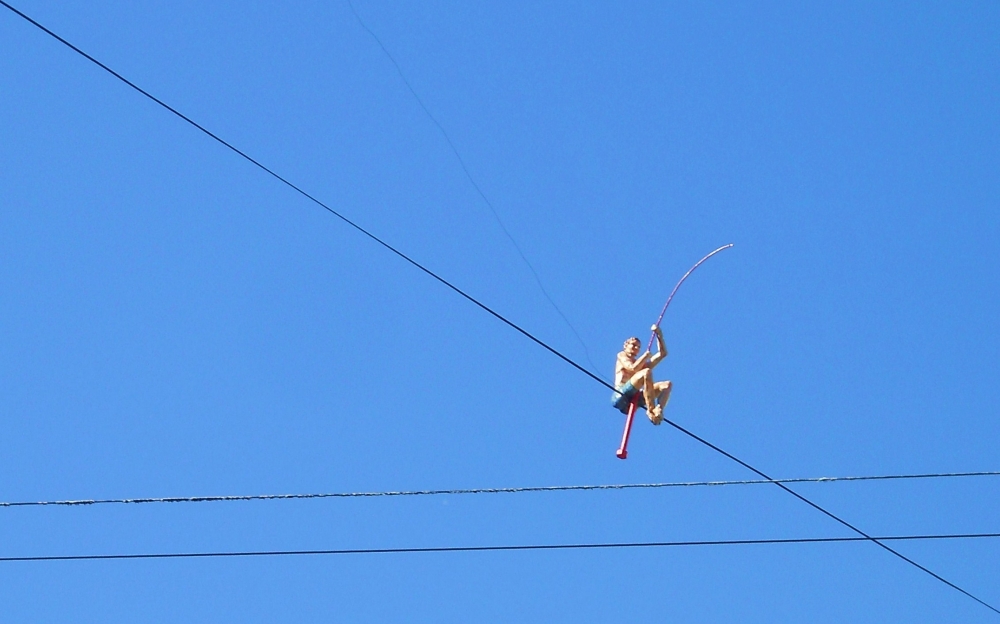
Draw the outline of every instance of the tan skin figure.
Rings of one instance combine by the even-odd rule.
[[[615,385],[619,388],[627,383],[631,383],[633,387],[641,391],[647,407],[647,414],[651,422],[655,425],[661,424],[663,407],[668,402],[672,386],[672,381],[653,382],[652,369],[660,363],[668,354],[660,328],[655,324],[651,329],[655,333],[657,342],[657,354],[652,354],[648,351],[638,356],[641,346],[639,339],[634,337],[625,341],[623,351],[618,354],[615,375]]]

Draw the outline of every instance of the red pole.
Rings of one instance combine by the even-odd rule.
[[[627,447],[633,422],[634,415],[637,408],[637,404],[640,396],[637,391],[630,404],[622,440],[620,448],[617,450],[616,455],[619,459],[627,459]]]

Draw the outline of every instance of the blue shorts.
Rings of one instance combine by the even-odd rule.
[[[633,397],[638,396],[637,407],[644,408],[646,407],[642,393],[629,382],[618,387],[616,392],[612,394],[612,405],[622,413],[627,415]]]

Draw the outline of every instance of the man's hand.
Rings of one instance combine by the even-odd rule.
[[[658,325],[654,324],[650,329],[655,333],[657,342],[657,354],[651,357],[649,366],[652,368],[659,364],[667,354],[667,351],[662,332]]]

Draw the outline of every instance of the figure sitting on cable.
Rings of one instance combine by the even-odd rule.
[[[663,409],[669,400],[672,387],[671,381],[653,382],[652,370],[668,355],[661,330],[657,324],[650,329],[655,333],[657,344],[657,354],[651,354],[648,350],[640,356],[641,343],[638,337],[632,337],[625,341],[623,350],[618,354],[615,372],[615,383],[616,391],[612,397],[613,406],[624,414],[628,413],[631,402],[636,399],[639,407],[646,408],[649,420],[655,425],[660,425],[663,419]]]

